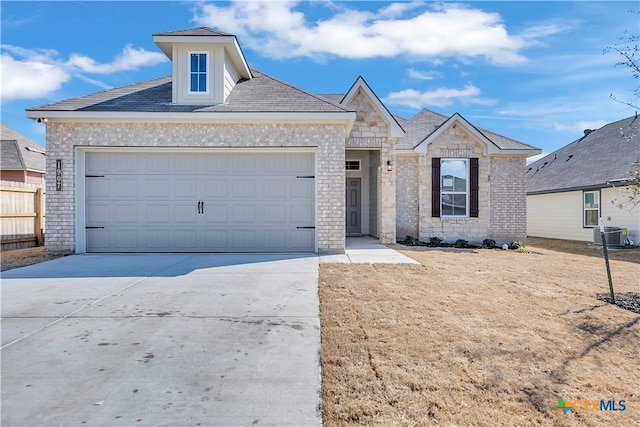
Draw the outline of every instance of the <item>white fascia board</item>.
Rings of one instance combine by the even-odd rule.
[[[234,47],[230,49],[230,53],[229,57],[239,74],[243,78],[248,79],[252,78],[252,75],[250,69],[242,52],[242,50],[235,37],[234,37],[232,41]],[[227,51],[227,49],[224,50]]]
[[[389,133],[388,138],[400,138],[405,137],[405,131],[400,126],[377,96],[362,77],[360,76],[352,86],[348,93],[344,97],[340,104],[346,106],[356,94],[358,89],[361,88],[365,93],[376,109],[377,113],[386,121]]]

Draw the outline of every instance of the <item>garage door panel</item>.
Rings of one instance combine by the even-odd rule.
[[[207,199],[224,199],[228,197],[229,191],[229,179],[206,179],[204,182],[204,188],[202,192]]]
[[[136,198],[140,197],[139,186],[141,180],[136,177],[130,176],[132,177],[121,177],[113,179],[114,196],[119,199],[126,198]]]
[[[286,199],[287,195],[287,180],[282,178],[280,179],[267,179],[263,181],[263,192],[264,198],[271,199],[278,199],[282,200]]]
[[[137,249],[140,245],[139,238],[139,231],[134,228],[127,228],[125,229],[118,229],[113,232],[114,237],[115,241],[114,245],[117,250],[133,250]]]
[[[100,153],[86,154],[86,175],[105,175],[100,177],[86,179],[86,226],[105,228],[87,229],[87,252],[258,252],[313,251],[315,244],[315,225],[314,179],[296,176],[313,176],[315,164],[313,153],[272,153],[266,154],[244,153]]]
[[[270,155],[266,155],[262,157],[263,167],[262,171],[266,174],[280,174],[284,171],[288,170],[287,161],[289,157],[275,154]]]
[[[231,232],[232,236],[231,241],[232,249],[243,251],[250,251],[256,249],[256,230],[252,229],[233,229]]]
[[[256,184],[259,184],[253,179],[237,179],[232,181],[231,185],[232,189],[232,198],[237,199],[243,199],[254,198],[256,195]]]
[[[173,192],[172,196],[174,199],[183,200],[185,199],[196,200],[198,196],[198,178],[194,176],[195,177],[183,178],[179,178],[174,180]]]
[[[145,184],[147,198],[152,199],[156,199],[167,200],[172,193],[173,186],[172,181],[166,178],[149,177],[144,180]]]
[[[197,202],[194,202],[190,204],[176,204],[173,208],[174,215],[173,219],[174,223],[179,224],[196,224],[198,215],[197,208]]]
[[[172,249],[172,245],[170,243],[170,237],[172,233],[171,229],[161,228],[151,228],[147,234],[147,250],[163,251],[167,251]]]
[[[225,205],[215,205],[211,206],[205,206],[205,220],[207,224],[214,223],[229,223],[229,214],[228,216],[229,207]]]
[[[232,168],[230,172],[237,174],[250,173],[252,174],[256,172],[256,161],[258,157],[254,155],[250,154],[231,154],[232,163]]]
[[[255,205],[245,204],[240,205],[236,204],[231,207],[233,213],[232,218],[232,223],[254,223],[256,220],[256,214],[255,216],[256,207]]]
[[[282,204],[280,205],[265,205],[263,209],[263,223],[268,225],[273,224],[284,224],[289,222],[287,214],[287,204]]]
[[[139,212],[143,208],[138,204],[127,204],[119,203],[112,207],[114,214],[114,222],[117,224],[130,224],[135,225],[141,222]]]

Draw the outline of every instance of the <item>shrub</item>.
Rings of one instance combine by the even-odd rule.
[[[465,248],[469,247],[469,242],[463,239],[459,239],[454,242],[454,247],[457,248]]]
[[[512,241],[509,245],[509,249],[517,250],[519,248],[523,246],[521,242],[519,241]]]
[[[492,239],[484,239],[481,247],[485,249],[491,249],[495,247],[496,245],[496,241]]]
[[[529,253],[529,251],[526,247],[522,246],[518,246],[520,247],[517,247],[516,251],[519,253]]]
[[[429,246],[434,247],[438,247],[441,245],[442,241],[443,240],[437,237],[431,237],[429,240]]]

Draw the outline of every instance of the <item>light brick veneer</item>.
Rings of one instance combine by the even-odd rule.
[[[46,247],[50,252],[73,252],[75,248],[75,147],[187,147],[194,148],[215,147],[222,148],[291,147],[313,147],[316,151],[317,224],[316,229],[319,252],[344,252],[344,185],[345,179],[344,162],[345,126],[338,124],[233,124],[175,123],[127,123],[51,122],[47,123],[47,175],[55,178],[55,159],[63,159],[63,191],[55,191],[55,179],[47,179],[47,224]]]
[[[420,155],[418,161],[418,179],[419,229],[417,235],[421,241],[428,241],[430,237],[436,237],[451,242],[461,238],[477,244],[487,237],[500,242],[507,242],[513,240],[524,240],[526,232],[526,210],[524,166],[525,158],[520,156],[487,155],[482,144],[478,142],[460,126],[448,128],[428,146],[427,155]],[[475,218],[451,218],[431,216],[431,174],[432,160],[434,158],[460,158],[479,157],[479,216]],[[405,237],[400,232],[400,226],[403,232],[410,231],[411,190],[407,190],[408,198],[399,210],[399,215],[402,214],[403,222],[399,222],[399,237]],[[400,182],[410,182],[408,173]],[[408,163],[407,168],[413,167],[408,160],[401,160]]]
[[[396,157],[396,196],[397,218],[397,238],[401,240],[407,236],[418,237],[419,209],[419,187],[418,183],[419,171],[419,155],[403,155]]]

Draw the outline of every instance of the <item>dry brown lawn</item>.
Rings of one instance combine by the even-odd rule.
[[[601,252],[582,243],[529,238],[530,255],[513,251],[398,248],[423,265],[351,265],[323,264],[320,269],[320,298],[321,302],[323,410],[324,426],[376,425],[395,426],[447,425],[468,426],[640,425],[640,315],[597,300],[595,296],[608,290],[605,267]],[[640,249],[612,252],[612,273],[616,292],[640,292]],[[561,396],[566,401],[612,399],[626,401],[626,411],[584,411],[565,415],[554,407]]]
[[[26,266],[58,258],[64,255],[58,254],[54,255],[48,254],[43,246],[37,247],[4,251],[0,251],[0,271],[3,271]]]

